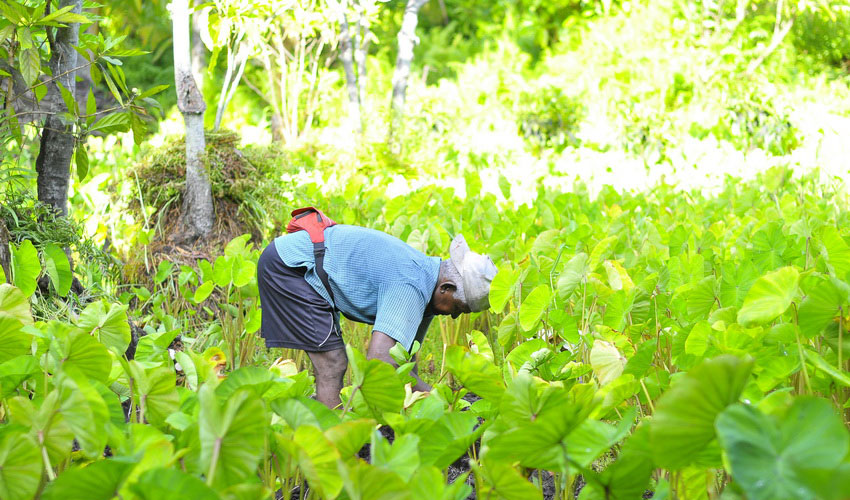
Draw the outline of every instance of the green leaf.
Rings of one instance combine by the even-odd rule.
[[[351,458],[356,455],[363,445],[369,441],[371,433],[376,427],[376,421],[369,419],[359,419],[355,420],[350,420],[333,426],[326,430],[324,434],[339,452],[340,457],[344,460]]]
[[[850,448],[850,437],[829,402],[818,398],[798,397],[782,418],[777,418],[764,415],[752,406],[737,404],[729,407],[717,419],[718,434],[729,461],[733,478],[752,500],[786,500],[817,497],[812,491],[818,486],[808,484],[800,472],[808,470],[829,470],[838,468]]]
[[[396,437],[392,445],[383,437],[379,431],[375,430],[372,434],[371,447],[371,461],[372,465],[394,472],[408,482],[420,465],[419,448],[420,437],[415,434],[407,434]]]
[[[111,372],[112,360],[106,347],[84,331],[74,330],[60,338],[56,338],[50,345],[50,354],[62,371],[78,371],[84,376],[104,383]]]
[[[95,122],[97,109],[96,100],[93,93],[93,87],[91,87],[88,92],[86,106],[86,126],[90,127],[94,120]]]
[[[158,85],[141,93],[139,98],[147,98],[162,92],[170,87],[170,85]]]
[[[821,281],[811,289],[807,297],[801,302],[798,314],[800,332],[808,338],[812,338],[820,333],[828,326],[836,320],[842,310],[847,310],[850,297],[850,287],[845,282],[833,278]]]
[[[30,240],[23,240],[17,248],[13,243],[11,248],[13,283],[28,297],[33,294],[36,288],[38,277],[41,271],[41,267],[37,251]]]
[[[234,393],[223,407],[219,406],[214,388],[209,384],[204,384],[198,394],[200,405],[199,424],[201,452],[200,457],[200,467],[206,474],[207,484],[216,488],[222,488],[238,483],[255,474],[257,465],[263,453],[267,421],[266,411],[261,401],[250,389],[244,388]]]
[[[482,477],[486,486],[496,492],[498,498],[502,498],[506,500],[526,500],[540,496],[540,491],[524,477],[513,467],[509,464],[498,462],[485,462],[480,466],[471,461],[473,471],[478,477]],[[482,491],[478,491],[479,498],[487,498],[489,495]]]
[[[403,500],[409,497],[408,488],[399,475],[381,468],[371,466],[360,461],[356,461],[351,464],[339,467],[343,479],[345,490],[351,500]]]
[[[738,322],[746,326],[756,325],[769,323],[782,314],[790,305],[797,292],[799,277],[799,272],[794,267],[784,267],[760,277],[753,285],[747,294],[742,307],[738,313]]]
[[[203,483],[200,479],[174,468],[154,468],[144,472],[131,487],[132,492],[142,500],[186,500],[191,499],[216,500],[221,499],[217,492]]]
[[[602,340],[596,340],[593,345],[590,355],[590,363],[602,387],[612,381],[621,375],[626,365],[626,359],[617,349],[613,344]]]
[[[717,416],[728,406],[737,402],[750,374],[752,362],[743,360],[731,355],[723,355],[703,362],[688,372],[662,396],[656,405],[656,411],[650,425],[650,439],[656,462],[659,466],[673,470],[680,469],[692,463],[715,439],[714,423]]]
[[[431,426],[426,425],[414,431],[420,436],[419,447],[419,457],[422,465],[431,465],[444,469],[453,463],[468,451],[484,429],[480,427],[476,429],[479,419],[471,412],[450,412],[441,414]]]
[[[133,379],[133,388],[144,419],[156,427],[163,428],[167,417],[172,413],[177,411],[179,406],[179,398],[176,388],[176,375],[172,367],[160,366],[155,366],[151,368],[145,368],[135,360],[128,362]]]
[[[96,131],[100,131],[105,134],[108,134],[116,132],[127,132],[130,128],[130,121],[129,114],[125,112],[114,112],[105,115],[90,127],[90,132]]]
[[[69,260],[63,249],[51,242],[44,247],[45,269],[57,293],[63,297],[67,295],[70,290],[73,278]]]
[[[32,316],[30,310],[30,305],[27,298],[19,288],[9,284],[0,284],[0,316],[7,316],[18,321],[25,326],[33,323]],[[0,333],[4,333],[1,329]]]
[[[340,456],[338,451],[319,429],[308,425],[299,427],[295,432],[293,440],[297,448],[296,460],[300,469],[311,486],[323,498],[336,498],[343,486],[343,481],[339,474],[337,466]]]
[[[58,464],[70,455],[74,436],[73,432],[60,411],[59,399],[60,391],[54,389],[43,400],[37,409],[30,399],[20,396],[15,397],[8,400],[8,407],[12,422],[30,429],[30,434],[38,444],[39,452],[46,452],[51,464]]]
[[[196,289],[195,293],[193,298],[196,303],[200,303],[207,299],[214,289],[216,284],[215,282],[211,281],[206,281]]]
[[[28,48],[21,51],[19,58],[19,64],[21,75],[28,86],[32,86],[36,81],[41,72],[40,59],[38,48]]]
[[[828,267],[835,275],[838,279],[846,279],[848,271],[850,273],[850,248],[841,236],[836,228],[831,226],[824,227],[819,239],[821,254],[827,262]]]
[[[699,321],[692,329],[685,342],[685,353],[699,357],[704,355],[708,347],[708,339],[712,332],[711,327],[707,321]]]
[[[83,181],[88,174],[89,168],[89,161],[86,149],[84,144],[80,143],[76,148],[74,154],[74,158],[77,176],[80,181]]]
[[[850,377],[843,371],[838,369],[830,364],[814,351],[808,349],[804,349],[803,352],[806,359],[811,362],[814,367],[825,372],[838,384],[845,387],[850,387]]]
[[[132,461],[125,459],[108,459],[96,461],[84,467],[80,467],[68,470],[59,475],[45,492],[44,499],[49,500],[82,499],[93,500],[112,500],[123,486],[136,464]]]
[[[498,313],[502,312],[506,304],[513,294],[514,288],[516,283],[517,275],[509,265],[502,265],[499,269],[490,286],[489,302],[492,310]]]
[[[107,310],[104,301],[90,303],[80,315],[77,325],[82,329],[99,340],[105,346],[120,356],[126,351],[131,340],[131,331],[126,312],[128,306],[117,304],[109,304]]]
[[[587,272],[588,255],[584,253],[579,253],[570,259],[566,265],[559,278],[557,284],[557,289],[558,297],[562,300],[566,300],[572,295],[576,288],[586,276]]]
[[[28,435],[14,431],[8,430],[0,434],[0,498],[7,500],[29,500],[35,497],[42,475],[42,461],[36,443]]]
[[[63,373],[59,378],[59,384],[61,402],[60,411],[74,435],[86,457],[93,458],[101,456],[107,441],[105,426],[109,419],[109,410],[101,395],[87,379],[84,375],[75,370],[70,370]]]
[[[551,296],[551,292],[548,285],[539,285],[530,293],[522,303],[519,309],[519,317],[520,325],[526,332],[532,329],[540,319],[548,307]]]
[[[494,354],[489,342],[484,334],[477,330],[473,330],[467,334],[467,340],[470,345],[471,352],[482,355],[490,361],[494,362]]]
[[[498,368],[483,356],[472,353],[462,346],[453,345],[446,348],[445,361],[446,369],[454,374],[468,390],[472,391],[483,398],[489,400],[494,403],[498,403],[505,389]]]
[[[373,416],[380,419],[384,412],[399,412],[402,408],[404,401],[404,386],[391,365],[378,359],[366,360],[360,352],[347,345],[346,349],[352,372],[352,385],[357,388],[357,393],[352,397],[361,397]]]

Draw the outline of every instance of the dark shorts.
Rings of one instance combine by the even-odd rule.
[[[261,303],[262,316],[261,335],[265,340],[267,347],[279,347],[300,349],[310,352],[320,352],[340,349],[344,349],[344,343],[334,324],[334,313],[331,306],[304,278],[306,268],[291,268],[285,265],[272,242],[263,252],[258,262],[258,284]]]

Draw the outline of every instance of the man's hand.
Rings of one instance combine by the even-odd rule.
[[[382,332],[374,331],[368,348],[367,355],[367,359],[378,359],[386,362],[397,368],[398,365],[389,353],[390,349],[396,344],[395,340]],[[426,393],[431,390],[431,386],[422,381],[418,374],[418,366],[415,364],[410,374],[416,379],[416,383],[412,390]]]

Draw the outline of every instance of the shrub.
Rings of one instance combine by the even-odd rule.
[[[548,86],[533,92],[525,92],[520,96],[517,122],[521,135],[536,149],[551,148],[559,152],[563,151],[568,145],[577,146],[581,142],[576,135],[585,113],[585,109],[579,98],[567,95],[562,89],[552,86]]]

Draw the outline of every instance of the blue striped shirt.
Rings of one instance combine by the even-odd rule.
[[[357,226],[337,225],[325,229],[325,252],[324,264],[338,309],[350,319],[374,325],[374,330],[384,333],[400,343],[409,350],[415,340],[422,341],[433,316],[425,313],[438,279],[441,258],[427,256],[395,237],[382,232]],[[274,242],[277,252],[288,267],[306,267],[305,279],[323,298],[332,302],[315,270],[313,245],[306,230],[277,237]]]

